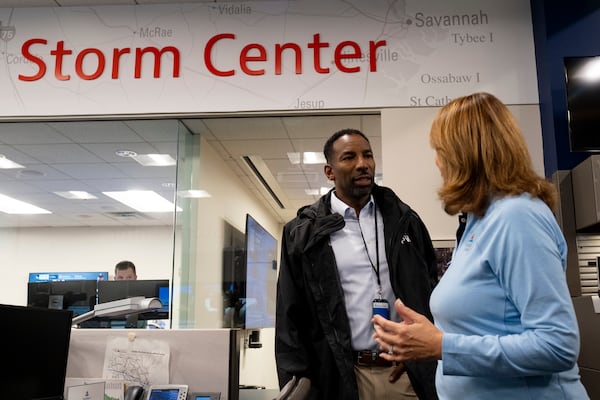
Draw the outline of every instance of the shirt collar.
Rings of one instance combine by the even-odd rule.
[[[332,213],[337,213],[345,217],[352,216],[356,218],[356,213],[354,209],[338,198],[335,191],[333,191],[331,197],[331,209]],[[365,211],[372,213],[374,205],[374,200],[372,195],[371,195],[368,202],[361,210],[361,215]]]

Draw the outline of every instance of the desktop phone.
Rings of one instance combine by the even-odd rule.
[[[165,384],[163,385],[151,385],[147,391],[148,395],[146,400],[187,400],[188,385]]]

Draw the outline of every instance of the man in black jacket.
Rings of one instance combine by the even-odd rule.
[[[324,152],[327,162],[323,170],[336,187],[312,205],[300,209],[296,218],[285,225],[283,233],[280,270],[277,287],[276,335],[275,346],[279,382],[282,388],[292,377],[307,377],[311,383],[310,398],[328,400],[411,399],[437,399],[434,382],[436,361],[412,362],[394,366],[377,355],[381,351],[393,352],[393,349],[379,349],[372,336],[374,331],[371,321],[373,312],[385,312],[394,320],[400,320],[392,305],[397,297],[405,304],[430,318],[429,297],[437,281],[435,255],[428,231],[416,212],[398,198],[391,189],[374,184],[375,162],[369,141],[361,131],[346,129],[333,134],[324,145]],[[383,311],[373,309],[375,304],[383,307]]]

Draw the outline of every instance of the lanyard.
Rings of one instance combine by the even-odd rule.
[[[361,225],[359,220],[359,227],[365,250],[366,253],[372,268],[375,273],[377,279],[379,299],[382,297],[382,289],[380,277],[380,261],[379,257],[378,234],[378,221],[376,209],[376,204],[377,203],[373,202],[373,209],[375,232],[376,256],[376,267],[373,262],[370,255],[366,241],[363,234]]]

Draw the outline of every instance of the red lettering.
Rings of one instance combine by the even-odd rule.
[[[18,79],[22,81],[35,81],[42,78],[45,74],[47,68],[46,65],[42,59],[38,57],[33,55],[30,51],[30,47],[35,44],[41,44],[46,45],[47,41],[43,39],[35,38],[37,39],[31,39],[25,42],[22,46],[21,52],[26,59],[37,65],[39,71],[35,74],[30,76],[19,74]]]
[[[259,44],[253,43],[248,45],[243,48],[240,54],[240,67],[246,74],[251,75],[264,75],[265,71],[264,69],[253,70],[248,67],[248,62],[263,62],[267,60],[266,51],[264,47]],[[253,50],[258,50],[258,55],[250,56],[249,53]]]
[[[180,55],[178,49],[172,46],[168,46],[160,50],[155,47],[151,46],[143,49],[138,48],[136,49],[135,70],[134,76],[137,80],[141,77],[142,58],[145,53],[152,53],[154,56],[154,78],[160,77],[160,73],[161,61],[162,56],[165,52],[169,52],[173,54],[173,77],[179,77],[180,69]]]
[[[131,52],[129,48],[124,48],[126,49],[113,49],[113,58],[112,69],[111,78],[114,79],[118,79],[119,75],[119,73],[120,59],[123,54],[128,54]]]
[[[95,80],[102,76],[106,68],[107,60],[106,56],[99,48],[86,48],[77,53],[73,65],[67,63],[73,50],[66,48],[64,41],[57,41],[56,46],[49,54],[54,57],[54,74],[57,80],[66,81],[71,79],[68,67],[72,67],[78,77],[84,80]],[[363,51],[356,41],[343,41],[336,45],[331,58],[324,55],[324,49],[330,48],[330,43],[321,39],[317,32],[305,46],[312,51],[314,71],[319,74],[331,73],[328,65],[332,57],[336,70],[345,73],[356,73],[361,71],[361,65],[347,66],[346,60],[363,59]],[[150,46],[143,48],[135,48],[135,57],[133,75],[134,79],[141,79],[144,62],[152,62],[154,78],[160,78],[163,55],[172,58],[173,66],[172,77],[179,77],[181,65],[179,50],[174,45],[161,48]],[[239,68],[245,75],[256,76],[266,75],[264,65],[269,59],[267,49],[261,43],[249,43],[241,48],[239,55]],[[235,40],[237,35],[231,33],[223,33],[210,37],[204,49],[204,60],[207,70],[218,77],[226,77],[236,75],[236,69],[221,69],[214,64],[213,55],[220,51],[227,54],[231,49],[217,49],[217,44],[226,39]],[[32,53],[34,45],[48,45],[47,39],[35,38],[24,42],[21,49],[24,58],[33,64],[34,71],[31,75],[19,74],[18,78],[22,81],[35,81],[44,77],[47,71],[47,65],[43,58]],[[275,75],[281,75],[283,71],[283,61],[285,53],[292,54],[295,74],[303,74],[302,60],[303,56],[302,46],[296,43],[275,43],[273,71]],[[112,48],[111,78],[119,80],[121,61],[124,56],[133,52],[133,48]],[[369,41],[369,70],[373,72],[377,71],[377,49],[388,45],[384,39],[379,41]],[[91,57],[95,57],[97,63],[94,67]],[[146,61],[146,57],[152,57],[152,61]]]
[[[320,43],[320,34],[313,34],[313,42],[308,43],[308,48],[314,49],[313,53],[313,62],[315,71],[319,73],[329,73],[329,68],[325,68],[321,67],[320,60],[320,49],[329,47],[329,42]]]
[[[72,54],[72,50],[64,50],[64,41],[58,41],[57,44],[56,49],[51,51],[50,54],[55,56],[55,77],[59,80],[70,80],[70,75],[63,75],[62,70],[63,56],[66,55]]]
[[[103,73],[105,66],[105,59],[104,55],[100,50],[93,48],[89,48],[82,51],[78,54],[76,58],[75,69],[78,76],[85,80],[92,80],[96,79]],[[86,74],[83,70],[83,58],[88,54],[95,54],[98,60],[97,67],[94,73],[90,74]]]
[[[213,36],[207,43],[204,50],[204,61],[207,68],[212,74],[223,77],[228,76],[233,76],[236,72],[233,70],[222,71],[217,69],[212,62],[211,56],[213,47],[219,40],[224,39],[235,39],[235,34],[225,33]]]
[[[377,48],[382,46],[386,46],[387,42],[384,40],[382,40],[377,42],[371,41],[369,43],[370,65],[370,71],[374,73],[377,69],[376,62],[377,62],[376,51],[377,53]]]
[[[302,58],[302,53],[300,48],[301,47],[294,43],[288,43],[281,45],[276,43],[275,52],[275,75],[281,75],[282,71],[282,54],[284,49],[290,49],[294,50],[295,54],[295,74],[302,74],[302,68],[301,64]]]
[[[360,66],[351,67],[347,67],[341,63],[343,59],[357,59],[362,57],[362,53],[360,47],[356,42],[350,41],[342,41],[336,48],[334,54],[334,61],[336,66],[340,71],[349,73],[360,72]],[[353,51],[352,53],[343,53],[344,47],[351,47]]]

